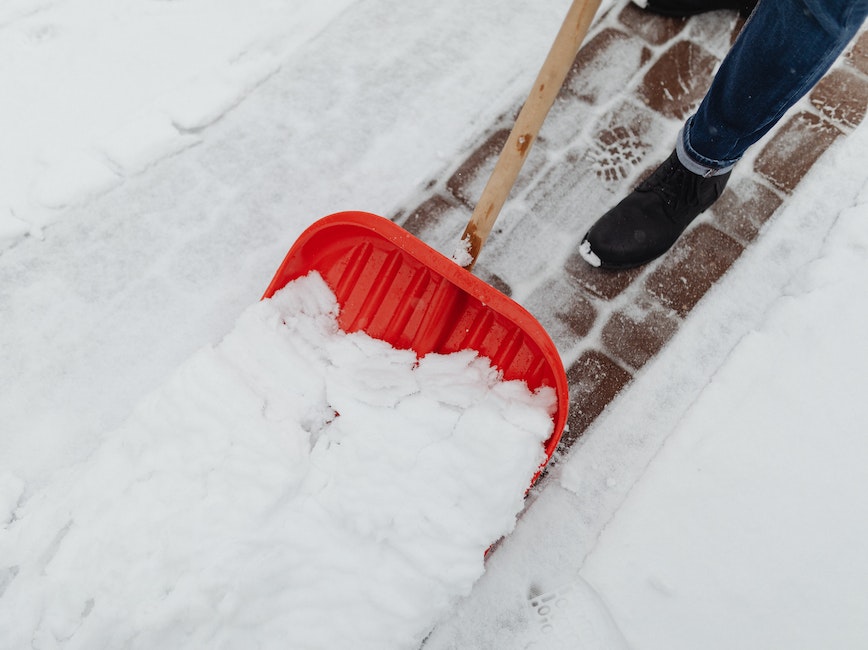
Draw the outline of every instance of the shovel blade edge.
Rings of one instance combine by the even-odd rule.
[[[544,446],[549,458],[556,448],[566,423],[569,402],[567,381],[560,355],[544,328],[520,305],[387,219],[366,212],[341,212],[318,220],[298,237],[262,297],[267,299],[292,280],[316,270],[335,294],[340,308],[337,322],[345,332],[361,331],[401,349],[413,349],[419,357],[431,352],[446,354],[472,348],[489,359],[506,380],[524,380],[532,391],[546,385],[555,390],[556,398],[552,436]]]

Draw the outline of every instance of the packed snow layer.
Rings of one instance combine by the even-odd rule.
[[[0,477],[0,647],[69,648],[416,648],[433,625],[481,575],[486,548],[513,528],[529,481],[544,457],[542,443],[552,432],[553,390],[544,388],[532,394],[522,381],[502,381],[497,370],[472,350],[420,358],[360,333],[347,334],[338,329],[336,299],[319,276],[314,273],[290,284],[273,298],[251,306],[221,343],[195,354],[85,461],[60,474],[50,486],[23,500],[24,483],[10,473]]]

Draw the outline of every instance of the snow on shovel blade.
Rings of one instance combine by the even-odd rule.
[[[552,416],[554,432],[544,446],[548,458],[555,451],[566,422],[568,409],[568,384],[561,359],[547,332],[523,307],[387,219],[365,212],[341,212],[318,220],[297,238],[262,297],[268,298],[295,278],[317,271],[336,295],[340,310],[338,321],[342,329],[348,332],[361,331],[401,349],[412,349],[420,356],[433,352],[445,354],[471,348],[489,359],[503,374],[504,380],[524,380],[532,390],[547,385],[556,391],[556,408]]]

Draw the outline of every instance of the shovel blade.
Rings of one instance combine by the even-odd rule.
[[[342,212],[320,219],[304,231],[289,251],[263,296],[270,297],[289,282],[312,271],[317,271],[334,292],[340,307],[338,323],[345,332],[361,331],[401,349],[412,349],[420,356],[433,352],[445,354],[471,348],[489,359],[502,373],[504,380],[524,380],[532,391],[545,385],[554,388],[557,400],[556,409],[552,416],[554,432],[544,446],[548,458],[555,451],[566,422],[568,407],[568,386],[561,359],[551,339],[542,327],[523,307],[387,219],[365,212]]]

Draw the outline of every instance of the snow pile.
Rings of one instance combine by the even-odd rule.
[[[336,300],[320,277],[314,274],[290,284],[273,299],[250,306],[224,341],[193,356],[84,462],[59,475],[47,488],[24,500],[24,484],[8,473],[0,479],[0,647],[69,648],[413,648],[482,573],[485,548],[513,528],[528,483],[543,458],[542,443],[551,433],[552,390],[530,393],[523,382],[503,382],[487,361],[471,351],[420,358],[360,333],[348,334],[338,330]]]

